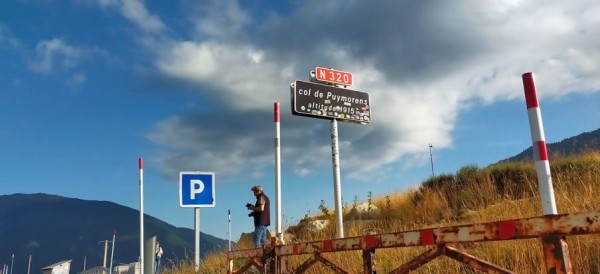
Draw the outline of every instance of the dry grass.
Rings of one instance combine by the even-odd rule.
[[[423,182],[421,187],[374,199],[372,203],[382,210],[379,214],[366,216],[371,220],[353,221],[345,223],[346,236],[361,236],[367,228],[381,233],[385,233],[451,225],[484,222],[527,217],[542,215],[534,166],[529,163],[503,163],[484,168],[464,167],[455,174],[448,174],[435,177]],[[600,152],[589,152],[579,156],[564,158],[552,161],[552,175],[558,209],[560,213],[582,212],[600,209]],[[540,239],[524,240],[457,245],[457,247],[473,255],[520,273],[545,273]],[[575,273],[600,273],[600,235],[568,237],[570,255]],[[423,247],[412,248],[380,249],[376,254],[379,272],[386,273],[427,250]],[[415,273],[469,273],[464,266],[450,259],[439,258],[418,269]],[[355,274],[362,271],[361,252],[341,252],[324,255]],[[219,253],[208,256],[202,263],[202,273],[224,273],[226,269],[226,254]],[[320,232],[303,232],[296,236],[303,242],[334,238],[335,229],[332,225]],[[169,273],[193,273],[188,262],[184,262],[176,269]],[[308,273],[328,273],[328,269],[315,265]],[[300,265],[307,257],[290,258],[289,265]],[[327,218],[322,215],[316,218]]]

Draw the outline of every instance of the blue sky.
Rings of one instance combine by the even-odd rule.
[[[241,1],[43,0],[12,0],[0,2],[0,181],[2,194],[43,192],[84,199],[108,200],[137,209],[138,199],[137,157],[145,157],[145,212],[180,227],[193,227],[193,210],[178,208],[178,172],[182,170],[214,171],[217,176],[217,207],[202,210],[202,231],[225,239],[227,209],[232,209],[235,237],[252,229],[251,220],[246,217],[245,203],[254,201],[249,187],[261,183],[274,201],[272,103],[282,101],[283,222],[289,224],[316,210],[321,199],[333,207],[329,122],[290,115],[289,84],[295,80],[307,80],[308,72],[318,65],[354,72],[355,89],[370,92],[374,119],[370,125],[340,124],[343,199],[350,204],[355,194],[363,201],[371,190],[376,196],[413,187],[430,176],[428,143],[434,144],[435,173],[452,173],[465,164],[484,166],[521,152],[531,144],[520,74],[535,71],[548,142],[553,142],[600,127],[600,39],[600,4],[596,1],[548,1],[541,5],[512,0],[496,1],[492,4],[477,1],[429,2],[393,1],[376,3],[364,1]]]

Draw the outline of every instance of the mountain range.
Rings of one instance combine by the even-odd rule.
[[[583,133],[573,137],[567,138],[559,142],[546,144],[550,160],[557,157],[562,157],[580,154],[583,152],[593,150],[600,151],[600,128],[593,131]],[[506,159],[500,162],[533,161],[533,150],[531,146],[529,148],[516,155]]]
[[[42,267],[64,260],[72,260],[71,273],[76,273],[84,269],[84,257],[87,269],[102,265],[104,253],[104,240],[112,240],[113,232],[116,231],[116,235],[113,266],[138,261],[139,247],[139,211],[125,206],[105,201],[90,201],[45,194],[14,194],[0,196],[0,264],[10,265],[12,254],[14,254],[14,274],[27,273],[29,255],[32,255],[31,273],[39,273]],[[194,233],[193,229],[175,227],[149,215],[145,215],[145,238],[157,236],[163,248],[166,264],[174,259],[193,258],[194,242]],[[201,256],[227,247],[227,241],[201,233]],[[111,251],[109,242],[108,257],[109,261]]]

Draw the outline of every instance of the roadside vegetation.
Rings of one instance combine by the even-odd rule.
[[[358,201],[355,197],[353,204],[345,207],[345,232],[347,237],[363,235],[368,231],[383,233],[493,221],[538,216],[542,213],[534,163],[499,163],[482,168],[471,166],[463,167],[454,174],[442,174],[426,180],[419,187],[379,197],[368,194],[367,206],[379,209],[357,212]],[[553,159],[551,165],[553,183],[559,213],[570,213],[600,210],[600,152],[594,151],[575,156]],[[541,243],[539,239],[509,241],[461,244],[456,247],[478,257],[519,273],[545,273]],[[600,273],[600,235],[574,236],[568,238],[570,256],[574,273]],[[325,208],[322,203],[319,207],[320,215],[306,217],[297,224],[288,228],[286,233],[294,235],[293,242],[304,242],[335,238],[335,227],[331,224],[320,230],[305,229],[305,224],[315,220],[329,220],[333,224],[332,210]],[[424,247],[379,249],[376,254],[378,272],[385,274],[428,249]],[[421,267],[414,273],[470,273],[466,266],[445,257],[440,257]],[[361,251],[325,254],[326,257],[354,273],[360,273],[362,269]],[[201,273],[225,273],[227,268],[226,252],[209,255],[202,263]],[[175,264],[176,268],[163,273],[193,273],[193,267],[188,259]],[[306,273],[330,273],[326,269],[317,264]],[[289,265],[299,265],[309,257],[300,257],[289,260]],[[240,242],[238,248],[242,249],[251,247],[250,243]],[[235,263],[239,268],[241,261]]]

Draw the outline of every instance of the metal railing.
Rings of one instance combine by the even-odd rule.
[[[303,273],[316,263],[321,263],[336,273],[351,273],[322,255],[326,253],[363,250],[363,273],[374,273],[375,269],[374,254],[376,249],[424,246],[432,246],[429,250],[391,271],[390,273],[408,273],[436,258],[443,255],[463,263],[477,270],[492,273],[515,273],[511,271],[453,248],[449,244],[542,238],[547,273],[572,273],[569,258],[564,256],[564,252],[557,252],[559,246],[566,247],[566,236],[593,234],[600,233],[600,211],[593,212],[552,215],[474,224],[444,227],[402,232],[380,234],[284,245],[275,245],[261,249],[236,250],[228,252],[229,268],[229,274],[244,273],[254,266],[264,273],[280,274],[287,273]],[[309,254],[311,257],[295,269],[288,269],[285,264],[286,257]],[[241,259],[246,260],[245,264],[237,270],[232,269],[233,261]]]

